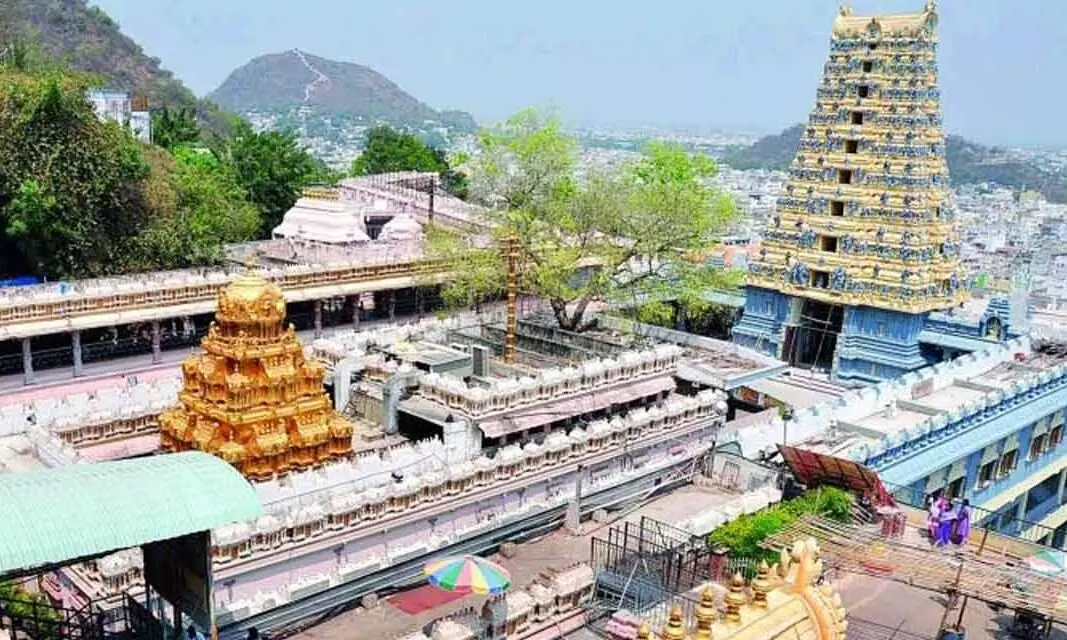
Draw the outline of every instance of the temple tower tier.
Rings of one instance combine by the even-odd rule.
[[[261,480],[312,467],[351,455],[353,425],[335,412],[323,386],[325,366],[306,357],[291,325],[284,326],[286,303],[279,287],[251,273],[238,279],[219,293],[217,315],[202,343],[204,354],[188,357],[182,365],[184,384],[179,396],[179,406],[160,414],[161,447],[167,451],[202,450],[226,459],[250,479]]]
[[[834,22],[829,57],[811,114],[757,258],[751,260],[745,314],[733,333],[736,342],[799,365],[811,365],[832,370],[836,378],[875,381],[887,379],[929,363],[918,343],[926,315],[958,306],[968,298],[959,261],[960,241],[949,183],[941,119],[937,64],[937,7],[930,1],[920,13],[873,17],[856,16],[845,6]]]

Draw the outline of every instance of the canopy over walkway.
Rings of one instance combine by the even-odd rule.
[[[231,522],[251,521],[260,515],[262,508],[254,489],[232,466],[220,459],[199,451],[53,469],[0,475],[0,576],[86,559],[123,549],[210,530]]]
[[[840,523],[816,516],[805,516],[765,540],[764,547],[776,550],[791,546],[795,540],[811,537],[818,541],[826,564],[847,571],[875,576],[938,592],[954,589],[961,595],[1007,608],[1032,610],[1056,622],[1067,622],[1067,582],[1031,571],[1024,560],[1018,557],[981,548],[973,536],[963,548],[938,548],[930,546],[914,527],[909,527],[902,538],[890,539],[867,527]],[[986,533],[977,530],[978,540]]]

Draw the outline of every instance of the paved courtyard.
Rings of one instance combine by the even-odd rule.
[[[945,596],[891,581],[855,574],[844,574],[834,578],[849,616],[848,640],[927,640],[936,638],[937,629],[944,613]],[[966,607],[963,622],[969,640],[1006,640],[1014,637],[1007,632],[1012,620],[1012,611],[995,612],[984,603],[971,600]],[[1053,632],[1050,640],[1067,640],[1067,631],[1057,627]],[[951,624],[958,619],[959,609],[953,609],[948,619]]]

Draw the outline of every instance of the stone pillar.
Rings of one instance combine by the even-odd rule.
[[[390,290],[387,295],[387,301],[388,317],[390,321],[395,321],[396,301],[396,290]]]
[[[82,355],[81,334],[79,330],[74,330],[71,334],[71,338],[73,365],[73,377],[79,377],[83,375],[83,364]]]
[[[31,337],[26,337],[22,339],[22,355],[23,363],[24,385],[33,385],[36,381],[36,376],[33,367]]]
[[[152,364],[158,364],[162,363],[161,346],[161,325],[159,320],[153,320],[151,326]]]
[[[322,300],[316,300],[314,305],[315,309],[315,338],[317,339],[322,337]]]
[[[1025,521],[1026,504],[1028,500],[1029,491],[1025,493],[1018,499],[1019,501],[1016,507],[1015,519],[1021,523],[1021,522]]]
[[[361,306],[361,295],[357,294],[352,296],[351,297],[352,319],[352,326],[354,330],[358,330],[360,322]]]

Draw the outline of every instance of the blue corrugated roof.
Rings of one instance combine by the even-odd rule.
[[[880,476],[887,483],[901,486],[910,484],[974,452],[978,451],[1011,435],[1026,425],[1067,406],[1067,387],[1063,387],[991,419],[984,423],[966,430],[887,466],[876,468]]]
[[[0,573],[87,557],[214,528],[230,523],[255,520],[263,508],[254,489],[238,471],[223,460],[199,451],[151,457],[0,475]]]

